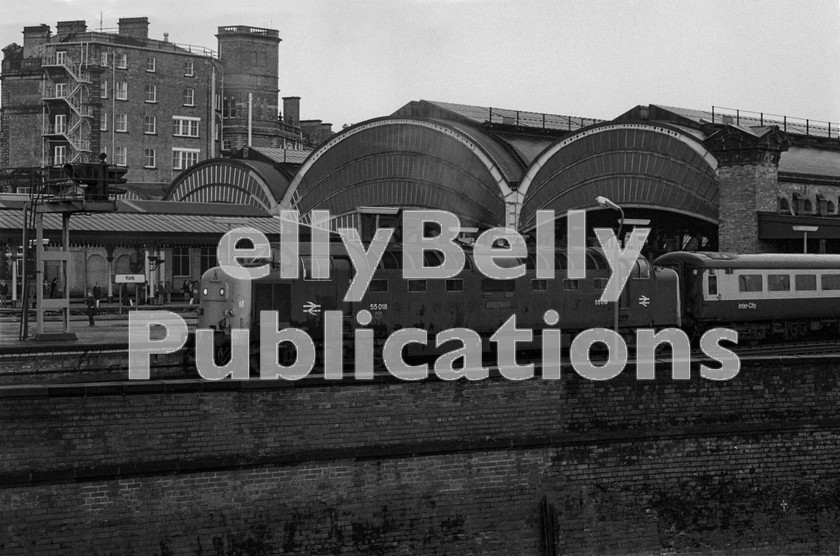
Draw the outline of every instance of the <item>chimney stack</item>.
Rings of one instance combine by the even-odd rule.
[[[85,33],[87,30],[86,22],[83,20],[75,20],[71,21],[59,21],[57,24],[57,36],[60,40],[74,33]]]
[[[138,39],[148,39],[148,32],[149,22],[148,17],[139,17],[135,18],[120,18],[118,21],[119,35],[126,36]]]
[[[283,122],[288,125],[296,127],[300,127],[300,97],[283,97]]]

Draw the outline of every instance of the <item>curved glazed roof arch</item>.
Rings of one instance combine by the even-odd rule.
[[[496,140],[475,127],[423,118],[390,116],[366,121],[347,129],[327,142],[309,156],[294,178],[281,203],[296,209],[304,215],[313,209],[327,209],[333,217],[352,212],[363,206],[440,209],[455,213],[465,225],[492,226],[505,225],[505,198],[513,193],[508,183],[522,175],[523,165]]]
[[[267,163],[257,161],[223,158],[215,158],[206,160],[192,166],[177,176],[164,196],[164,200],[206,203],[227,203],[252,205],[269,212],[275,211],[291,180],[282,172]]]
[[[601,194],[621,206],[664,210],[687,215],[716,224],[718,220],[718,186],[715,176],[717,162],[713,155],[693,136],[675,126],[649,123],[603,123],[583,129],[549,147],[535,159],[522,181],[519,190],[523,200],[518,225],[524,232],[535,227],[537,210],[553,210],[560,216],[573,209],[584,209],[596,206],[595,198]]]

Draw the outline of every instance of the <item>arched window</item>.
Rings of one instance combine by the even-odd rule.
[[[784,213],[787,214],[790,212],[790,208],[788,200],[784,197],[779,197],[778,202],[778,209],[780,213]]]
[[[835,206],[833,202],[831,201],[826,201],[826,213],[829,214],[834,214],[835,212]]]
[[[803,212],[807,213],[811,213],[812,211],[812,204],[810,199],[805,199],[804,202],[803,208]]]

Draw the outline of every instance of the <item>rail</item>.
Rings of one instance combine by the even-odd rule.
[[[785,132],[817,137],[840,139],[840,123],[834,123],[826,121],[802,118],[716,106],[712,106],[711,117],[713,123],[719,123],[741,125],[756,126],[777,125]]]

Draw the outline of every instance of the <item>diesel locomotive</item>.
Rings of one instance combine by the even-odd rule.
[[[620,297],[617,311],[614,303],[603,303],[599,301],[612,272],[603,252],[595,247],[586,250],[586,278],[568,279],[568,261],[565,251],[555,251],[555,280],[537,279],[535,255],[509,260],[507,264],[525,266],[525,274],[517,279],[495,280],[479,272],[469,250],[465,250],[465,266],[458,276],[446,279],[404,279],[402,252],[396,248],[385,251],[361,301],[353,303],[342,300],[355,273],[350,259],[339,244],[333,244],[328,262],[321,259],[321,264],[330,264],[329,279],[317,279],[313,267],[316,260],[305,254],[299,257],[300,275],[299,279],[283,279],[275,263],[267,276],[253,280],[234,279],[218,267],[209,270],[202,276],[199,315],[196,328],[214,330],[218,360],[224,360],[232,329],[251,329],[251,343],[259,340],[259,317],[261,311],[276,311],[279,326],[303,330],[316,341],[323,338],[323,317],[326,311],[340,311],[344,318],[345,337],[349,339],[361,312],[365,315],[364,325],[373,330],[375,338],[383,340],[395,331],[408,327],[424,329],[431,335],[447,329],[469,328],[485,339],[515,314],[518,327],[534,329],[536,336],[546,325],[546,313],[553,312],[552,326],[561,329],[565,346],[578,332],[593,328],[619,329],[621,334],[629,335],[637,328],[680,327],[681,321],[678,280],[675,270],[655,266],[641,256],[637,259]],[[436,251],[425,251],[424,266],[433,267],[442,264]]]

